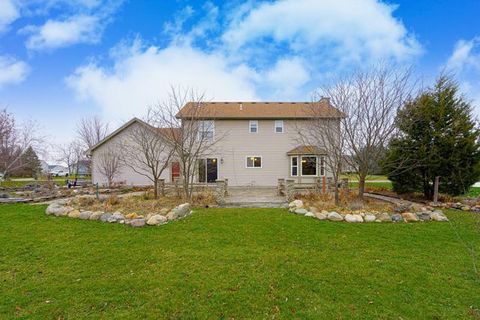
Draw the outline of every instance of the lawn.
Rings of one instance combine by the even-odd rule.
[[[0,253],[0,318],[72,319],[89,318],[171,319],[188,318],[277,318],[344,319],[348,318],[413,319],[478,319],[480,315],[480,279],[473,271],[472,258],[464,244],[480,249],[478,218],[471,213],[447,211],[451,223],[388,224],[350,224],[321,221],[287,213],[284,209],[212,209],[198,210],[190,217],[164,226],[136,229],[122,225],[47,216],[43,213],[46,206],[6,205],[0,207],[0,239],[2,246]]]

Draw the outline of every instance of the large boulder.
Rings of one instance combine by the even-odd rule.
[[[367,222],[374,222],[377,218],[374,214],[368,213],[367,212],[364,216],[364,221]]]
[[[389,214],[385,213],[381,213],[377,215],[376,220],[378,222],[391,222],[392,220]]]
[[[81,211],[79,215],[79,219],[85,220],[89,220],[92,214],[92,212],[90,211]]]
[[[301,200],[295,200],[291,202],[290,201],[289,206],[291,208],[303,208],[303,201]]]
[[[80,211],[78,210],[73,210],[68,213],[68,217],[73,218],[79,218],[80,214]]]
[[[171,220],[182,218],[190,214],[190,204],[188,203],[184,203],[174,208],[169,214],[171,218],[168,219]]]
[[[75,209],[73,208],[68,206],[62,205],[62,204],[58,202],[54,202],[47,207],[46,212],[47,215],[64,216],[65,216],[71,211]]]
[[[426,211],[424,212],[420,212],[416,214],[419,220],[422,221],[430,221],[431,219],[431,212]]]
[[[319,212],[315,213],[316,218],[320,220],[326,220],[327,218],[327,216],[328,212],[327,214],[322,212]]]
[[[327,218],[328,220],[333,221],[343,221],[343,217],[338,213],[333,211],[333,212],[328,213]]]
[[[125,219],[124,215],[118,211],[112,214],[112,215],[107,221],[111,223],[120,222],[124,221]]]
[[[398,214],[393,214],[391,217],[392,222],[404,222],[404,220],[402,216],[403,215],[396,213]]]
[[[164,216],[160,215],[156,214],[158,215],[154,215],[149,218],[146,223],[151,226],[158,225],[166,224],[168,221],[168,219]]]
[[[315,214],[311,212],[307,212],[305,215],[305,217],[313,217],[314,219],[315,215]]]
[[[447,217],[440,211],[438,210],[431,213],[431,219],[435,221],[449,221]]]
[[[297,208],[294,212],[297,214],[304,215],[308,213],[308,212],[306,209],[302,208]]]
[[[89,220],[99,220],[101,215],[104,213],[100,211],[95,211],[97,212],[92,212],[92,214],[90,216]]]
[[[101,215],[99,220],[103,222],[108,222],[112,215],[108,213],[105,213]]]
[[[417,222],[419,220],[416,214],[409,212],[405,212],[401,214],[403,218],[406,222]]]
[[[344,218],[346,222],[353,223],[358,223],[363,222],[363,219],[361,215],[357,214],[346,214]]]
[[[145,226],[146,222],[145,219],[141,218],[139,218],[131,220],[129,224],[131,225],[129,226],[136,227],[141,227]]]

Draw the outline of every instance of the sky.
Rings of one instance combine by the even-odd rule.
[[[443,69],[454,74],[465,96],[473,102],[476,114],[480,115],[480,0],[406,0],[402,1],[362,0],[206,1],[163,0],[0,0],[0,108],[6,107],[20,119],[36,121],[49,143],[66,143],[74,137],[76,123],[83,117],[97,115],[110,123],[110,128],[114,129],[134,116],[142,116],[148,107],[166,99],[172,86],[192,89],[204,93],[209,101],[309,101],[314,90],[353,70],[369,67],[381,61],[401,66],[412,66],[416,77],[429,86]]]

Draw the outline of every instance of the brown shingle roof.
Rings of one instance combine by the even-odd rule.
[[[177,118],[188,118],[192,117],[196,118],[215,119],[280,119],[324,117],[329,118],[334,118],[345,117],[345,114],[341,112],[337,109],[331,106],[327,99],[323,99],[316,103],[309,102],[205,102],[200,104],[191,102],[187,103],[177,114]],[[201,108],[200,110],[194,108]]]
[[[311,154],[315,155],[324,154],[326,153],[325,150],[317,148],[316,146],[308,146],[302,145],[304,146],[299,146],[287,152],[287,155],[302,155]]]

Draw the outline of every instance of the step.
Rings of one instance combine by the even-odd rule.
[[[287,202],[282,202],[276,201],[274,202],[227,202],[221,205],[220,206],[220,207],[227,208],[285,208],[289,207]]]

